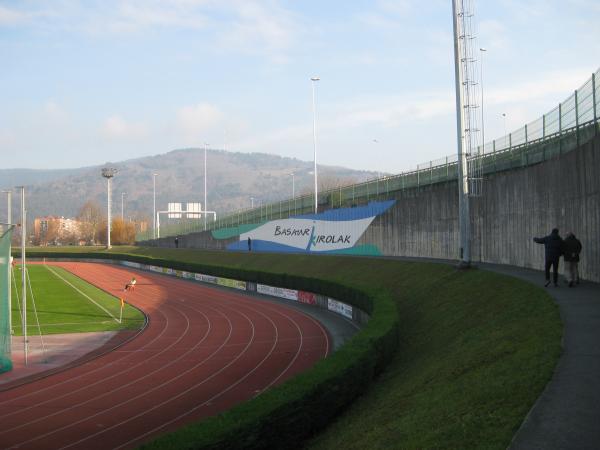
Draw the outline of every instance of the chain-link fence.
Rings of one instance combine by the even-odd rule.
[[[574,149],[599,133],[598,118],[600,107],[600,88],[598,81],[599,69],[585,84],[559,105],[538,119],[504,136],[486,143],[480,149],[480,162],[484,175],[503,170],[538,163]],[[409,188],[413,188],[457,179],[457,154],[449,156],[418,165],[416,170],[370,180],[366,182],[344,186],[318,193],[318,201],[319,209],[350,207],[367,203],[372,200],[389,198],[391,194]],[[237,228],[245,224],[253,224],[305,214],[312,214],[314,210],[314,193],[255,207],[242,210],[219,217],[216,221],[207,223],[207,230],[229,228]],[[175,225],[161,225],[160,233],[161,237],[171,236],[204,230],[204,223],[196,223],[189,222]],[[152,231],[137,235],[137,240],[146,240],[152,238]]]

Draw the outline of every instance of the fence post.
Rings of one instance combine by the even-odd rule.
[[[576,131],[576,145],[578,148],[579,144],[579,123],[578,102],[578,90],[575,90],[574,94],[575,98],[575,111]]]
[[[546,119],[546,115],[544,114],[542,118],[542,139],[546,138],[545,137]]]
[[[559,103],[559,155],[562,154],[562,103]]]
[[[594,126],[595,134],[596,136],[598,132],[597,115],[597,109],[596,88],[596,80],[595,73],[593,73],[592,76],[592,90],[593,108]]]
[[[430,159],[430,183],[431,185],[433,181],[432,178],[432,162]]]

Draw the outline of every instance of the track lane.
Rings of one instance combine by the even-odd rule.
[[[303,370],[327,354],[330,345],[327,334],[315,320],[293,309],[181,280],[112,266],[86,263],[60,263],[59,265],[115,295],[123,294],[123,284],[134,272],[139,279],[136,291],[128,295],[128,301],[146,312],[150,319],[147,331],[117,351],[62,373],[0,394],[0,420],[6,425],[0,433],[1,445],[21,445],[26,448],[128,448],[139,444],[157,434],[226,409]]]

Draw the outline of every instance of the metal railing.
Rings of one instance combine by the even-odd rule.
[[[592,77],[564,101],[543,116],[504,136],[486,143],[478,148],[484,175],[512,168],[535,164],[573,150],[599,133],[600,91],[598,80],[600,73],[599,69]],[[410,188],[416,188],[442,182],[457,181],[457,154],[449,156],[418,165],[416,170],[404,172],[397,175],[377,178],[368,181],[319,192],[318,197],[319,209],[350,207],[381,199],[388,199],[390,194]],[[207,230],[221,230],[221,236],[227,236],[229,227],[231,236],[237,235],[243,225],[260,223],[314,212],[314,193],[230,213],[209,224]],[[165,237],[203,231],[204,223],[182,223],[161,226],[161,235]],[[151,232],[137,235],[137,240],[151,239]]]

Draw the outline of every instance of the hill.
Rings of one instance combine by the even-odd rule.
[[[157,172],[156,183],[157,209],[166,209],[168,202],[204,202],[204,149],[191,148],[172,151],[168,153],[118,162],[109,162],[103,165],[72,169],[43,170],[13,169],[0,169],[0,189],[10,189],[17,185],[26,185],[28,219],[29,223],[36,216],[53,215],[69,217],[75,216],[86,201],[91,200],[106,208],[106,182],[101,176],[101,167],[114,167],[118,170],[113,182],[113,214],[120,215],[121,207],[121,193],[125,192],[124,207],[126,217],[152,217],[153,173]],[[312,191],[312,162],[260,153],[238,153],[209,149],[207,155],[208,174],[207,178],[208,206],[219,214],[250,207],[252,196],[255,205],[292,197],[292,171],[294,175],[296,195]],[[345,168],[319,165],[320,188],[325,189],[338,185],[363,181],[375,176],[376,172],[358,171]],[[18,193],[13,193],[13,217],[17,217],[20,211]],[[0,201],[0,219],[6,220],[6,201],[3,197]]]

